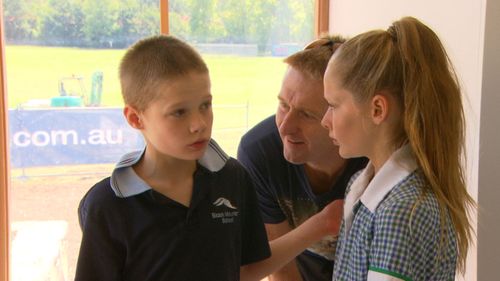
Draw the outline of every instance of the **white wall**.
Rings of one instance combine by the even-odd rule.
[[[500,264],[500,190],[498,183],[498,174],[500,170],[500,124],[499,119],[500,97],[499,93],[500,85],[500,1],[488,1],[487,6],[485,23],[485,31],[482,88],[480,134],[479,163],[479,207],[478,234],[478,253],[477,280],[499,280],[498,268]]]
[[[500,186],[492,186],[494,174],[500,172],[500,129],[498,120],[491,111],[500,109],[498,90],[500,86],[500,63],[498,59],[500,52],[499,32],[500,14],[498,1],[490,1],[488,8],[488,22],[486,22],[486,0],[422,0],[418,1],[406,0],[381,0],[375,1],[353,0],[331,0],[330,5],[330,33],[336,33],[346,36],[353,36],[359,33],[374,29],[386,29],[394,21],[404,16],[416,17],[433,29],[442,40],[455,67],[465,94],[465,105],[467,126],[468,190],[477,201],[480,192],[479,203],[479,227],[478,231],[480,252],[474,245],[469,253],[466,276],[462,279],[469,281],[480,280],[489,280],[498,274],[492,270],[499,264],[500,243],[496,237],[500,237],[500,230],[485,226],[500,225],[500,203],[495,204],[491,201],[500,202]],[[473,214],[473,225],[477,223],[477,214]],[[481,270],[481,279],[477,277],[478,265]],[[485,37],[489,39],[489,46],[485,47]],[[481,102],[489,109],[481,110]],[[481,216],[484,210],[490,217]],[[487,31],[485,36],[485,25],[489,25]],[[490,262],[493,266],[485,266]]]

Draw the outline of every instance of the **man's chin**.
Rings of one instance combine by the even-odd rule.
[[[284,157],[287,161],[293,164],[298,165],[303,164],[305,162],[303,157],[300,157],[300,156],[288,153],[285,152]]]

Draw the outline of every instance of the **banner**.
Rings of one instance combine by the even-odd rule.
[[[145,145],[142,136],[137,130],[130,127],[124,117],[121,108],[60,108],[56,109],[15,109],[9,110],[9,131],[11,166],[17,168],[40,166],[79,164],[114,163],[125,153],[140,149]]]

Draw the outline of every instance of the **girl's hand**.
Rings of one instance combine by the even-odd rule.
[[[330,235],[337,236],[340,230],[340,226],[342,221],[343,213],[344,199],[338,199],[330,203],[320,212],[314,216],[315,224],[322,232],[323,236]]]

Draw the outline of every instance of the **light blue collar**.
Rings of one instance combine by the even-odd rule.
[[[144,149],[123,155],[113,170],[110,181],[111,186],[117,197],[125,198],[136,195],[151,189],[151,187],[138,176],[133,169],[132,166],[140,160],[145,151],[145,146]],[[198,161],[199,164],[212,172],[216,172],[222,169],[229,158],[227,154],[223,151],[215,141],[212,138],[209,143],[206,151],[202,157]]]

